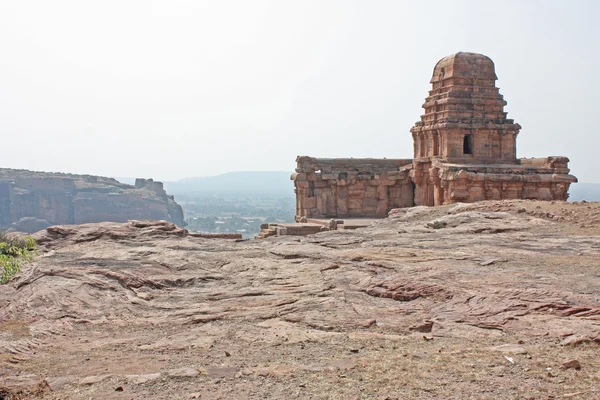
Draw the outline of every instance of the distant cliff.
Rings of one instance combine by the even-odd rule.
[[[79,224],[104,221],[123,222],[133,219],[142,220],[167,220],[181,227],[185,226],[183,211],[180,205],[176,203],[173,196],[167,195],[161,182],[156,182],[151,179],[136,179],[135,185],[124,184],[110,178],[88,175],[37,172],[24,170],[0,169],[0,227],[30,232],[45,228],[47,225],[62,224]]]

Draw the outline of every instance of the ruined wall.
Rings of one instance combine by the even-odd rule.
[[[161,196],[166,196],[166,192],[164,190],[164,186],[162,182],[158,182],[151,179],[135,178],[135,187],[139,189],[147,189],[152,191]]]
[[[187,224],[184,220],[184,216],[183,209],[180,205],[176,203],[173,195],[168,195],[164,189],[163,183],[149,179],[136,178],[135,183],[135,188],[148,190],[152,192],[161,199],[160,203],[164,203],[166,207],[166,214],[170,217],[167,219],[179,226],[184,228]],[[153,209],[153,213],[157,212],[156,207],[150,207]],[[163,212],[161,207],[159,212]],[[150,218],[153,219],[160,219],[158,218]]]
[[[412,160],[400,159],[330,159],[301,156],[296,159],[297,165],[296,171],[291,178],[294,182],[296,194],[296,220],[302,217],[313,218],[361,217],[385,217],[392,208],[413,206],[413,185],[407,171],[401,171],[400,167],[410,164]]]

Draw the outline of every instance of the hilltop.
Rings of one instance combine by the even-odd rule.
[[[513,200],[402,209],[362,230],[325,232],[307,237],[274,237],[260,241],[232,241],[191,237],[186,231],[166,222],[103,223],[49,228],[36,234],[41,255],[9,284],[0,287],[0,377],[0,385],[52,399],[125,398],[129,399],[216,398],[334,399],[539,398],[594,398],[599,396],[600,300],[596,292],[600,284],[600,203],[539,202]]]
[[[97,176],[9,169],[0,169],[0,228],[12,227],[12,229],[32,233],[54,224],[76,224],[107,221],[124,222],[130,219],[145,219],[166,220],[185,227],[182,208],[175,201],[173,196],[166,193],[162,184],[151,179],[136,179],[135,185],[123,184],[112,178]]]

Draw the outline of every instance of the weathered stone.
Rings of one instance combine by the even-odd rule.
[[[190,392],[202,391],[202,398],[290,398],[302,384],[306,386],[297,398],[316,398],[326,387],[332,398],[363,398],[370,393],[399,395],[398,377],[413,390],[405,396],[439,398],[481,398],[481,378],[495,383],[489,398],[518,398],[530,393],[533,374],[521,373],[526,366],[541,377],[547,367],[560,379],[553,379],[552,394],[586,389],[591,394],[599,382],[593,377],[600,368],[597,346],[591,343],[578,348],[556,346],[567,335],[597,338],[600,311],[598,261],[600,245],[600,224],[581,229],[580,223],[600,216],[600,204],[506,200],[431,207],[406,208],[361,230],[324,232],[308,238],[275,237],[262,241],[238,242],[183,236],[172,224],[108,223],[64,227],[37,234],[40,256],[31,264],[24,264],[16,279],[0,287],[0,357],[3,361],[0,388],[12,384],[28,387],[47,377],[73,376],[73,380],[43,398],[61,399],[116,398],[114,389],[123,385],[128,398],[182,398]],[[510,342],[527,350],[525,355],[489,351],[489,347]],[[410,333],[409,326],[433,320],[435,336],[429,333]],[[355,357],[358,365],[350,372],[330,369],[339,361]],[[511,262],[493,267],[479,265],[483,257],[501,257]],[[579,359],[583,372],[559,370],[562,362]],[[112,378],[80,387],[82,378],[111,373]],[[424,233],[426,223],[445,221],[449,227]],[[433,392],[422,392],[424,382],[446,382]],[[269,371],[263,380],[256,371],[247,377],[240,374],[258,370]],[[478,382],[466,382],[465,374],[477,373]],[[565,216],[559,224],[548,219],[548,214]],[[509,369],[504,355],[513,358],[516,368]],[[549,392],[542,390],[529,397],[546,398]],[[212,368],[241,368],[240,372],[216,370]],[[194,371],[169,372],[182,367],[198,369]],[[547,379],[540,388],[550,387]]]
[[[413,206],[412,197],[413,188],[407,172],[400,171],[400,167],[410,164],[412,160],[390,159],[323,159],[307,157],[297,157],[298,166],[296,170],[315,171],[316,180],[310,182],[298,180],[295,174],[291,176],[295,183],[297,200],[297,220],[304,216],[308,218],[323,218],[356,216],[363,217],[372,217],[381,216],[380,203],[372,200],[390,198],[393,204],[399,207]],[[326,201],[319,201],[320,195],[319,189],[324,187],[329,188]],[[390,174],[394,174],[394,180],[385,179]],[[393,195],[389,194],[390,190],[394,190]],[[388,212],[387,208],[383,214]]]
[[[430,333],[432,330],[434,324],[433,321],[423,321],[425,322],[419,324],[413,325],[409,327],[409,330],[424,333]]]
[[[425,113],[411,130],[414,143],[414,159],[332,159],[297,156],[296,174],[292,175],[296,189],[297,205],[296,216],[314,218],[347,217],[383,217],[393,208],[421,205],[430,206],[458,202],[511,199],[567,200],[569,185],[578,180],[569,173],[567,157],[552,157],[532,159],[516,159],[516,137],[522,127],[507,117],[504,107],[507,103],[494,84],[497,79],[493,60],[481,54],[460,52],[444,58],[436,64],[431,81],[432,88],[423,106]],[[326,185],[338,191],[327,204],[313,200],[317,194],[315,189]],[[300,173],[314,174],[315,181],[306,182]],[[386,202],[375,205],[367,200],[375,197]],[[377,187],[376,194],[370,190]]]
[[[161,373],[154,373],[150,374],[128,375],[126,377],[128,382],[134,384],[142,384],[153,381],[157,380],[161,377]]]
[[[200,373],[198,369],[189,367],[180,367],[182,368],[173,369],[166,372],[166,375],[170,377],[180,378],[193,377],[198,376]]]
[[[527,352],[525,348],[520,345],[516,344],[504,344],[502,345],[494,346],[489,349],[492,351],[514,354],[527,354]]]
[[[577,346],[583,344],[589,343],[593,340],[590,337],[582,335],[569,335],[569,336],[562,340],[560,344],[564,346]]]
[[[564,363],[559,367],[562,369],[566,369],[564,370],[571,369],[581,370],[581,365],[579,361],[574,359]]]
[[[112,377],[114,375],[108,374],[104,375],[99,375],[89,376],[82,378],[79,382],[80,385],[91,385],[99,383]]]
[[[568,174],[567,157],[552,157],[537,159],[516,159],[516,137],[521,127],[512,120],[507,118],[504,109],[506,102],[495,86],[496,76],[493,61],[482,54],[460,52],[444,58],[437,63],[431,80],[432,88],[423,106],[425,113],[411,130],[414,142],[413,177],[424,178],[425,182],[415,180],[420,195],[414,198],[417,205],[439,205],[447,203],[522,198],[544,200],[567,200],[569,183],[576,182],[576,178]]]
[[[46,380],[51,390],[54,391],[60,390],[66,386],[72,384],[76,381],[76,378],[72,376],[67,376],[65,377],[47,378]]]

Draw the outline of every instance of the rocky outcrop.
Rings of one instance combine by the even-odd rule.
[[[186,225],[181,206],[176,203],[173,196],[167,195],[161,182],[156,182],[151,179],[137,179],[134,186],[121,183],[114,179],[99,176],[36,172],[24,170],[0,169],[0,227],[7,227],[26,232],[34,232],[45,227],[44,224],[78,224],[107,221],[116,222],[125,222],[132,219],[143,220],[166,220],[182,227]]]
[[[434,207],[419,206],[395,210],[390,216],[362,229],[329,231],[305,237],[281,236],[259,240],[239,241],[196,237],[170,223],[154,221],[55,226],[35,234],[39,255],[0,290],[0,389],[23,390],[38,383],[50,386],[45,399],[183,399],[194,398],[207,399],[503,399],[598,398],[600,323],[600,270],[600,204],[529,201],[495,201]]]

